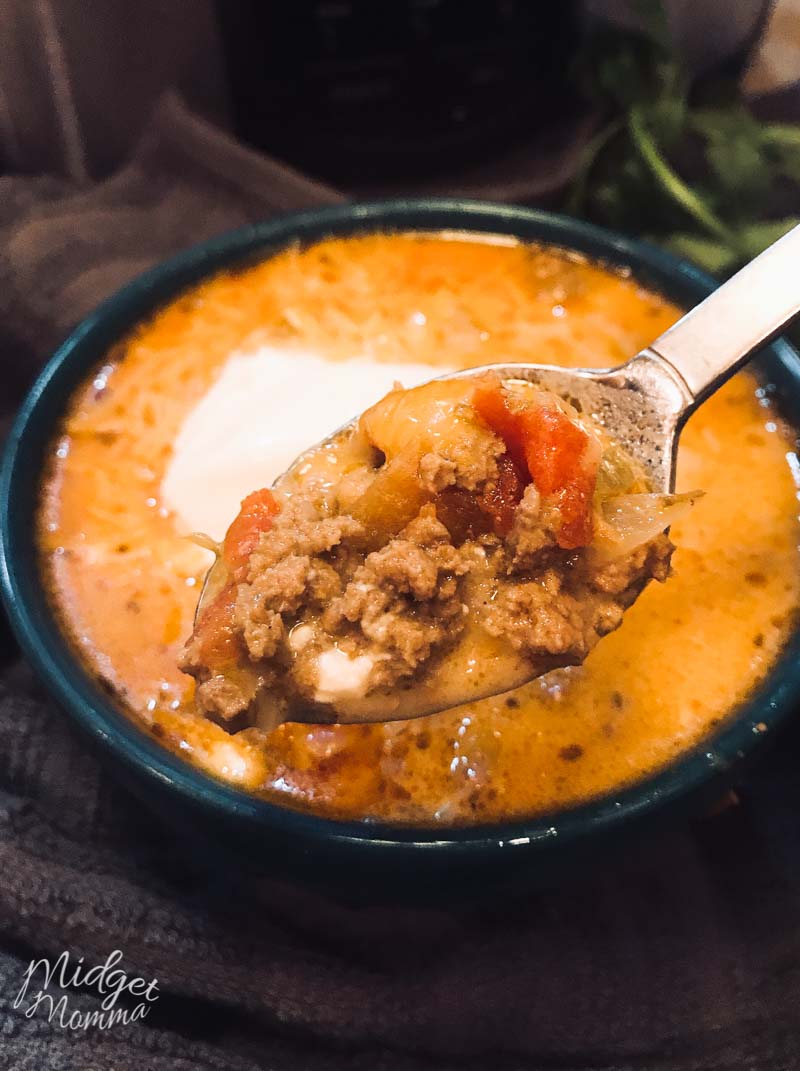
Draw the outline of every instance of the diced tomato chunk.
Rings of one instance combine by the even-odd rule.
[[[594,534],[592,504],[596,482],[596,467],[582,469],[575,474],[568,484],[557,493],[559,510],[561,515],[561,525],[557,538],[558,544],[565,549],[577,549],[588,545],[592,540]]]
[[[234,614],[236,598],[236,584],[230,584],[220,592],[203,611],[195,629],[195,638],[199,645],[199,660],[214,672],[219,672],[230,666],[236,665],[242,657],[240,642],[234,627]]]
[[[524,471],[527,464],[524,429],[517,414],[508,407],[506,399],[499,382],[480,383],[474,392],[472,404],[478,415],[489,428],[505,442],[507,452],[518,468]]]
[[[515,511],[523,495],[526,482],[519,470],[507,453],[498,460],[498,480],[477,495],[462,488],[450,487],[439,493],[433,500],[438,518],[446,527],[456,544],[492,532],[502,536],[508,533],[512,525]]]
[[[556,407],[549,408],[536,405],[519,414],[518,418],[522,426],[525,445],[525,458],[531,477],[540,493],[549,496],[567,487],[575,478],[581,467],[582,457],[589,443],[588,435],[568,418],[565,413]]]
[[[526,483],[523,473],[508,453],[498,459],[498,481],[482,492],[478,499],[479,508],[491,518],[493,528],[496,534],[504,536],[510,531],[516,509],[523,496]]]
[[[591,542],[593,533],[592,500],[596,484],[597,462],[592,454],[590,436],[556,405],[535,405],[519,410],[512,409],[499,383],[478,385],[472,403],[481,419],[505,442],[510,460],[525,469],[541,495],[553,499],[561,515],[561,527],[557,536],[558,545],[566,549],[575,549]]]
[[[448,530],[452,539],[456,545],[490,532],[493,526],[492,519],[488,512],[482,509],[478,500],[474,494],[462,488],[448,487],[439,493],[434,499],[437,518]]]
[[[261,489],[250,494],[242,502],[240,512],[229,527],[224,540],[222,554],[226,563],[235,575],[245,566],[250,556],[257,547],[261,534],[269,531],[280,507],[269,489]]]

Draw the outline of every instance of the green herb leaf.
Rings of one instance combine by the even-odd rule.
[[[650,240],[662,245],[677,256],[690,260],[712,274],[723,275],[737,265],[738,253],[723,242],[687,233],[678,233],[665,238],[651,237]]]
[[[579,65],[581,83],[594,107],[605,107],[607,122],[587,146],[565,207],[598,222],[634,233],[643,233],[716,273],[728,272],[756,254],[796,222],[792,214],[800,203],[800,126],[760,122],[750,113],[736,85],[728,78],[719,78],[691,91],[686,67],[670,40],[661,0],[629,0],[629,15],[637,17],[642,31],[603,29],[590,37]]]
[[[698,111],[690,116],[690,127],[704,137],[706,158],[713,182],[712,187],[715,193],[715,200],[721,209],[730,208],[734,212],[757,211],[769,195],[779,161],[779,155],[764,139],[762,127],[740,104],[727,111]]]
[[[753,223],[742,229],[739,235],[740,243],[749,258],[753,258],[770,245],[777,241],[790,230],[796,226],[800,225],[800,217],[790,217],[779,220],[770,220]]]
[[[735,245],[735,238],[725,224],[717,218],[707,202],[684,182],[669,165],[661,153],[644,120],[643,113],[637,108],[633,108],[629,116],[629,127],[633,141],[656,182],[663,192],[695,218],[696,221],[723,242]]]

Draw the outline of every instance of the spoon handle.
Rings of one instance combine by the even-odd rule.
[[[796,226],[733,276],[651,344],[644,353],[654,354],[669,364],[683,380],[691,397],[686,408],[691,410],[713,391],[755,352],[782,331],[800,312],[800,226]]]

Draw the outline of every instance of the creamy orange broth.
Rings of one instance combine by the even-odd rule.
[[[74,401],[54,450],[41,511],[40,542],[54,602],[82,657],[148,730],[192,762],[253,792],[329,816],[417,823],[486,821],[535,813],[582,801],[650,772],[696,742],[733,708],[770,666],[786,637],[798,602],[798,503],[786,456],[791,448],[769,404],[769,397],[748,374],[739,374],[691,419],[681,441],[678,489],[705,488],[708,494],[675,530],[674,576],[664,586],[652,584],[629,612],[621,629],[602,641],[583,666],[553,673],[515,692],[418,721],[380,726],[283,726],[267,738],[252,729],[233,737],[192,713],[192,682],[176,669],[178,651],[189,632],[204,565],[198,550],[176,532],[175,520],[159,501],[160,485],[177,430],[231,352],[264,343],[314,350],[334,360],[365,353],[377,361],[435,361],[461,367],[516,360],[598,367],[618,364],[676,320],[679,310],[630,278],[557,251],[512,244],[406,236],[372,236],[326,242],[205,283],[159,313],[116,349]],[[298,383],[298,419],[302,419],[302,392]]]

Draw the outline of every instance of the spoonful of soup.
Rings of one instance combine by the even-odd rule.
[[[700,495],[672,493],[678,432],[689,413],[755,351],[800,312],[800,287],[792,281],[800,253],[800,227],[759,257],[627,364],[604,373],[533,365],[492,366],[447,376],[409,391],[397,388],[366,412],[299,458],[272,488],[249,495],[225,537],[206,582],[181,667],[197,679],[197,705],[207,716],[234,730],[251,724],[270,729],[284,720],[363,722],[417,717],[513,688],[556,667],[581,663],[600,638],[616,628],[649,579],[666,580],[672,548],[665,531]]]

